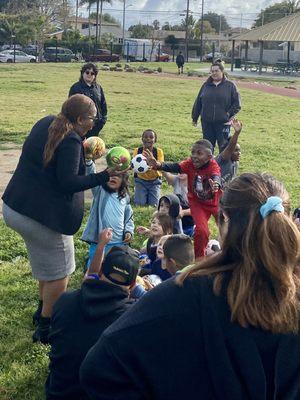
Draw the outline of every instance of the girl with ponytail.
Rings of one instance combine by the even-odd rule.
[[[289,196],[282,184],[270,175],[247,173],[235,178],[224,190],[220,205],[219,222],[222,250],[197,262],[195,266],[189,267],[174,279],[167,280],[150,292],[131,310],[108,329],[88,354],[81,366],[81,386],[90,399],[98,398],[126,400],[147,398],[148,393],[153,400],[205,399],[224,400],[300,400],[300,278],[299,274],[300,252],[300,234],[290,215]]]
[[[86,175],[84,152],[82,141],[88,131],[92,130],[97,113],[94,102],[88,97],[81,94],[76,94],[64,102],[60,113],[56,116],[47,116],[36,123],[32,129],[24,144],[18,165],[3,195],[3,214],[6,224],[17,232],[23,237],[28,251],[33,277],[39,281],[40,299],[38,310],[34,314],[34,321],[38,326],[33,336],[34,341],[47,342],[52,306],[61,293],[66,290],[69,275],[75,270],[73,235],[80,227],[83,218],[84,208],[84,191],[108,182],[110,175],[113,171],[108,170],[98,173]]]

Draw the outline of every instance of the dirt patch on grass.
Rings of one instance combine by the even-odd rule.
[[[5,189],[15,170],[18,163],[21,152],[22,146],[18,145],[14,143],[2,143],[0,150],[0,198],[1,198]],[[96,161],[97,171],[101,171],[106,167],[105,158]],[[92,201],[92,192],[89,190],[85,192],[85,201],[90,202]],[[0,204],[0,218],[2,218],[2,205],[3,203],[1,199]]]

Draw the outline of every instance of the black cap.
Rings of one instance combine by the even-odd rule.
[[[106,256],[102,265],[101,272],[107,279],[113,283],[124,286],[129,286],[135,282],[138,273],[139,267],[139,258],[130,252],[125,249],[120,247],[114,246]]]

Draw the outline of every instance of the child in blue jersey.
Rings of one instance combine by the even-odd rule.
[[[129,175],[126,173],[121,175],[113,175],[107,183],[101,186],[96,187],[92,189],[94,200],[90,212],[86,227],[82,235],[82,239],[90,244],[89,259],[86,266],[89,266],[96,249],[99,233],[106,228],[111,228],[113,233],[111,241],[105,248],[105,254],[112,246],[128,246],[132,238],[134,230],[133,213],[130,203],[130,199],[128,191],[128,181]],[[95,164],[91,161],[87,166],[87,173],[93,173],[95,170]]]

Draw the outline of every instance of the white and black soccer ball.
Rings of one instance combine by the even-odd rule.
[[[147,163],[147,160],[145,156],[141,154],[137,154],[136,156],[132,158],[131,165],[132,168],[135,173],[144,173],[148,171],[149,167]]]

